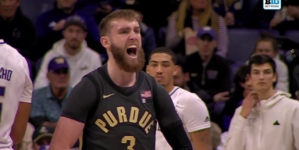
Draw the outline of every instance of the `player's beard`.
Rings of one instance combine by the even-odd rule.
[[[130,60],[127,55],[128,55],[126,51],[122,48],[115,46],[115,44],[112,44],[111,47],[111,51],[113,56],[115,60],[115,61],[120,68],[126,72],[136,72],[141,71],[144,66],[145,62],[145,55],[143,49],[139,48],[136,53],[137,53],[137,61],[130,61]]]

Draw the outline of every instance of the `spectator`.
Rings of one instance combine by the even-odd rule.
[[[32,150],[49,150],[49,148],[54,132],[54,128],[42,126],[38,128],[34,131],[34,132],[32,136],[32,142],[33,140],[32,146]],[[79,147],[81,146],[79,145],[78,144],[78,140],[74,147],[69,150],[82,150]]]
[[[23,14],[20,7],[19,8],[20,2],[19,0],[0,0],[0,39],[6,40],[5,41],[5,42],[18,50],[23,56],[28,58],[32,60],[33,56],[33,50],[36,43],[36,38],[35,29],[33,23],[25,16]]]
[[[32,146],[33,150],[47,150],[48,146],[49,147],[52,137],[54,133],[54,128],[46,127],[42,126],[42,127],[37,128],[34,132],[32,136],[32,140],[33,142]]]
[[[94,16],[94,17],[96,21],[98,25],[102,19],[108,14],[115,10],[120,8],[124,3],[125,0],[78,0],[78,3],[85,8],[82,10],[85,10]]]
[[[220,116],[223,104],[223,102],[229,99],[230,83],[230,73],[229,62],[225,59],[214,53],[214,50],[217,44],[216,37],[217,39],[217,34],[215,30],[210,27],[203,27],[198,31],[197,36],[197,43],[198,51],[190,55],[186,58],[185,67],[190,76],[190,82],[188,84],[192,92],[197,93],[201,99],[205,102],[210,112],[211,118],[212,121],[220,124],[221,120]]]
[[[40,70],[35,81],[35,89],[44,87],[48,85],[48,80],[46,76],[47,72],[47,67],[50,60],[58,56],[62,56],[66,58],[71,68],[70,73],[71,76],[70,81],[70,86],[73,87],[81,80],[84,75],[96,69],[102,65],[100,55],[91,49],[87,47],[86,41],[85,40],[87,28],[85,24],[80,19],[78,16],[72,16],[67,19],[64,28],[63,33],[64,39],[60,40],[61,41],[56,42],[51,50],[47,52],[42,61]]]
[[[278,77],[277,82],[275,88],[276,90],[280,90],[285,92],[289,92],[289,81],[288,68],[286,64],[280,59],[277,47],[277,43],[275,39],[272,37],[266,36],[268,37],[263,37],[259,40],[257,41],[253,55],[258,55],[265,54],[269,56],[275,61],[276,65],[277,75]]]
[[[92,15],[88,14],[87,13],[76,8],[76,0],[57,0],[57,6],[53,9],[42,14],[38,17],[35,24],[37,33],[38,41],[37,49],[36,54],[37,52],[39,57],[43,56],[46,52],[48,50],[52,47],[53,43],[54,43],[63,38],[63,36],[61,33],[64,27],[66,22],[66,18],[70,17],[71,16],[76,15],[80,16],[85,23],[87,27],[86,29],[87,29],[88,34],[86,40],[88,45],[94,49],[98,50],[100,49],[104,51],[99,51],[101,54],[101,52],[105,53],[104,49],[102,48],[100,43],[99,42],[100,37],[97,25]]]
[[[282,8],[279,10],[275,11],[275,14],[273,18],[270,23],[270,28],[272,28],[276,26],[278,24],[284,21],[292,21],[293,19],[288,13],[288,9],[287,0],[283,0],[285,1],[282,1]]]
[[[212,5],[215,11],[218,14],[223,17],[225,17],[227,12],[228,12],[231,7],[233,7],[233,5],[239,0],[212,0]],[[232,19],[231,21],[233,21]]]
[[[175,76],[174,74],[174,85],[177,86],[178,86],[188,91],[190,91],[190,89],[187,84],[187,83],[190,79],[189,75],[186,71],[183,66],[184,66],[183,62],[179,62],[178,60],[177,65],[177,71]]]
[[[226,25],[224,19],[218,15],[213,9],[211,5],[211,0],[182,0],[177,11],[170,16],[167,29],[166,38],[166,46],[174,50],[174,52],[179,53],[185,56],[185,43],[184,37],[187,32],[193,32],[205,26],[211,26],[216,31],[218,38],[217,50],[217,54],[221,56],[226,57],[227,51],[228,38]]]
[[[253,92],[249,93],[243,101],[242,105],[236,110],[230,126],[227,141],[224,146],[226,150],[255,150],[259,149],[264,150],[295,150],[299,149],[299,123],[298,119],[299,117],[299,102],[290,98],[291,94],[280,91],[275,91],[273,85],[277,79],[275,63],[272,58],[266,55],[257,55],[250,58],[248,65],[249,67],[249,76],[252,86]]]
[[[35,22],[38,16],[43,13],[52,9],[53,9],[55,0],[42,0],[38,1],[34,0],[20,0],[20,3],[22,10],[27,17],[34,22]]]
[[[287,11],[289,16],[293,18],[293,20],[280,20],[280,22],[276,22],[277,25],[273,27],[276,29],[280,31],[282,33],[286,32],[288,30],[299,30],[298,25],[299,27],[299,1],[297,0],[289,0],[287,4],[288,4]]]
[[[275,11],[271,10],[264,10],[262,6],[264,1],[262,0],[239,0],[232,4],[226,13],[225,18],[227,25],[232,28],[257,28],[257,29],[261,28],[268,29],[270,24],[269,24],[275,13]]]
[[[135,3],[131,4],[127,4],[122,7],[122,9],[130,9],[136,12],[138,16],[138,21],[140,25],[141,29],[142,41],[142,47],[144,50],[146,58],[148,58],[148,57],[152,51],[153,50],[157,47],[156,42],[154,30],[150,27],[146,25],[146,24],[142,22],[143,20],[143,16],[140,4],[139,3],[135,1]]]
[[[236,109],[241,105],[243,100],[252,90],[251,82],[250,82],[248,74],[248,67],[249,66],[245,65],[239,68],[235,76],[234,81],[234,90],[230,99],[230,100],[227,101],[223,111],[223,123],[222,125],[223,131],[228,131],[231,120],[234,114]]]
[[[38,89],[33,91],[32,102],[30,117],[35,128],[42,126],[54,128],[56,127],[56,123],[59,118],[64,104],[67,97],[71,90],[69,86],[69,81],[70,77],[69,72],[69,66],[66,59],[62,57],[57,57],[52,59],[49,63],[48,67],[47,77],[50,82],[48,86]]]

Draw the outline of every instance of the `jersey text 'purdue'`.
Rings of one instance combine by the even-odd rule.
[[[128,117],[125,108],[122,106],[120,106],[116,108],[117,110],[117,119],[110,110],[103,114],[104,119],[105,117],[105,122],[101,119],[97,119],[95,123],[98,127],[102,129],[105,133],[108,133],[109,131],[107,128],[107,122],[110,127],[114,127],[120,123],[130,122],[131,123],[137,123],[140,127],[144,129],[145,133],[148,134],[151,127],[154,125],[155,121],[152,116],[148,111],[145,111],[142,115],[141,119],[139,121],[138,119],[140,114],[139,109],[138,107],[131,107],[129,116]]]

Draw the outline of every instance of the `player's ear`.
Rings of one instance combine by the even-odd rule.
[[[188,72],[187,71],[184,75],[185,81],[186,82],[190,81],[190,76]]]
[[[274,75],[272,81],[273,83],[277,81],[277,75],[278,77],[277,73],[274,73]]]
[[[106,36],[104,36],[100,38],[100,42],[103,46],[104,47],[107,49],[109,46],[110,48],[111,43],[109,38]]]
[[[173,76],[175,76],[176,75],[178,70],[178,66],[176,65],[175,64],[173,72]]]

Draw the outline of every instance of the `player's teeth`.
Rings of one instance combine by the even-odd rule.
[[[131,45],[131,46],[128,47],[130,48],[136,48],[136,46],[135,45]]]

